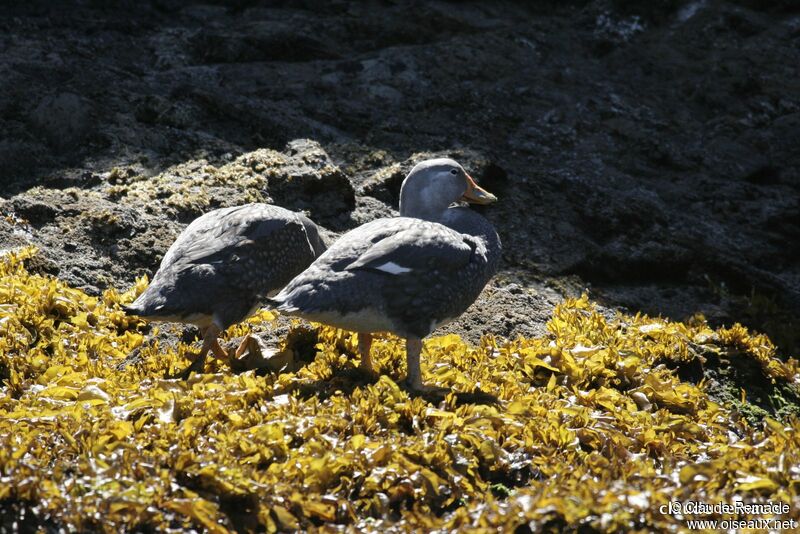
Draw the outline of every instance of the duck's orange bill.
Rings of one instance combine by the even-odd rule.
[[[467,174],[467,188],[462,197],[462,200],[476,204],[488,204],[498,201],[496,196],[477,185],[473,178]]]

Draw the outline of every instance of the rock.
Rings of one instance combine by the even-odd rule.
[[[30,119],[32,127],[54,147],[60,150],[65,150],[78,145],[84,140],[92,127],[91,106],[85,99],[73,93],[63,92],[55,95],[45,96],[31,114]]]
[[[8,139],[0,139],[0,183],[11,184],[40,164],[42,159],[41,154],[43,149],[43,145],[39,143]]]
[[[151,273],[177,234],[175,225],[149,216],[132,206],[110,201],[96,191],[85,191],[75,188],[63,190],[36,188],[10,198],[1,208],[18,222],[12,227],[10,235],[0,229],[0,242],[19,247],[19,236],[25,236],[24,241],[41,249],[38,258],[39,271],[59,277],[75,287],[81,288],[91,294],[98,294],[109,287],[130,285],[139,276]]]
[[[718,137],[712,140],[707,146],[706,164],[722,175],[737,180],[746,180],[758,182],[765,178],[769,181],[769,171],[770,163],[761,150],[750,145],[722,137]]]
[[[403,180],[413,166],[406,162],[405,165],[399,163],[379,169],[362,183],[359,193],[375,198],[387,204],[397,206],[399,202],[399,194],[401,185]]]
[[[353,186],[338,166],[333,163],[329,156],[318,142],[306,139],[299,139],[288,143],[285,152],[285,159],[279,166],[267,169],[268,181],[267,192],[277,204],[293,210],[307,211],[313,220],[327,226],[335,223],[337,219],[348,214],[355,206],[355,192]]]
[[[786,2],[766,4],[749,0],[633,2],[629,0],[493,4],[417,3],[290,2],[184,4],[161,0],[132,11],[102,9],[97,1],[40,9],[21,4],[5,8],[0,65],[0,172],[4,214],[21,219],[0,231],[0,247],[15,246],[21,237],[41,246],[45,269],[82,288],[127,287],[135,276],[151,272],[183,225],[213,208],[266,200],[309,212],[331,238],[364,222],[397,213],[400,181],[417,160],[434,155],[454,157],[501,201],[479,210],[496,225],[504,244],[502,271],[525,291],[499,292],[451,328],[476,333],[483,316],[498,318],[489,326],[507,335],[529,330],[522,317],[544,320],[547,303],[526,297],[528,288],[554,287],[562,295],[588,288],[609,306],[681,318],[699,311],[722,323],[743,320],[751,327],[776,332],[777,317],[800,315],[796,214],[800,205],[799,99],[791,66],[800,64],[797,17]],[[750,313],[753,298],[781,314]],[[712,290],[724,283],[729,295]]]
[[[336,49],[320,39],[312,21],[302,17],[285,21],[271,20],[254,20],[232,29],[228,28],[213,28],[196,34],[190,42],[192,54],[196,61],[203,63],[234,63],[277,60],[282,61],[306,61],[314,59],[328,59],[337,57]]]
[[[7,208],[17,217],[30,223],[34,228],[52,222],[61,211],[60,206],[37,196],[26,196],[15,197],[8,203]]]

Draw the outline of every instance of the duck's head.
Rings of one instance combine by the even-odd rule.
[[[496,197],[476,184],[473,178],[454,160],[447,158],[440,158],[426,160],[417,164],[410,172],[402,184],[400,194],[400,215],[430,220],[438,220],[452,203],[463,200],[474,204],[488,204],[497,201]]]

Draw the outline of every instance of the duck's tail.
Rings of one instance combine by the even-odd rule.
[[[283,291],[277,295],[265,299],[265,302],[268,306],[277,311],[289,315],[296,314],[300,309],[289,302],[290,295],[288,295]]]
[[[265,299],[265,304],[274,310],[285,313],[289,313],[292,311],[292,307],[286,305],[286,303],[276,297],[272,297],[274,298],[269,298]]]
[[[157,307],[152,304],[148,304],[147,302],[142,302],[138,299],[129,305],[121,305],[121,307],[127,316],[136,316],[144,318],[159,316],[163,308],[164,307]]]
[[[155,286],[151,285],[133,302],[129,304],[120,306],[127,315],[131,316],[150,317],[159,316],[164,314],[165,303],[163,298]]]
[[[137,316],[142,315],[143,310],[135,305],[135,303],[131,303],[130,305],[121,305],[122,310],[124,311],[126,315],[131,316]]]

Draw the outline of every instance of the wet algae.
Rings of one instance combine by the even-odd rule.
[[[187,382],[162,379],[166,372],[184,367],[190,346],[143,346],[143,323],[125,316],[119,307],[144,289],[144,278],[126,293],[110,290],[94,298],[51,277],[28,273],[24,263],[37,252],[23,248],[0,259],[0,529],[32,528],[109,531],[176,531],[192,527],[210,532],[350,528],[358,530],[458,529],[483,531],[489,528],[635,530],[680,529],[688,517],[660,513],[661,505],[674,500],[709,502],[787,502],[791,511],[780,519],[800,518],[800,424],[795,406],[753,415],[742,412],[752,388],[775,388],[782,398],[797,399],[798,361],[778,357],[770,339],[737,326],[713,330],[700,317],[682,324],[642,315],[603,317],[586,297],[565,301],[554,310],[546,336],[502,341],[487,335],[478,346],[468,346],[455,334],[427,340],[422,371],[430,382],[458,391],[482,390],[498,397],[496,403],[459,403],[452,393],[436,404],[410,394],[396,385],[404,375],[401,340],[386,336],[377,341],[373,353],[382,376],[372,383],[346,384],[344,377],[355,365],[355,335],[320,327],[312,361],[293,372],[235,374],[217,362]],[[741,364],[750,370],[737,403],[718,397],[703,373]],[[245,334],[254,324],[275,318],[267,311],[226,333],[226,340]],[[141,354],[135,365],[118,365],[138,346]],[[331,383],[344,385],[322,395],[314,393]]]

